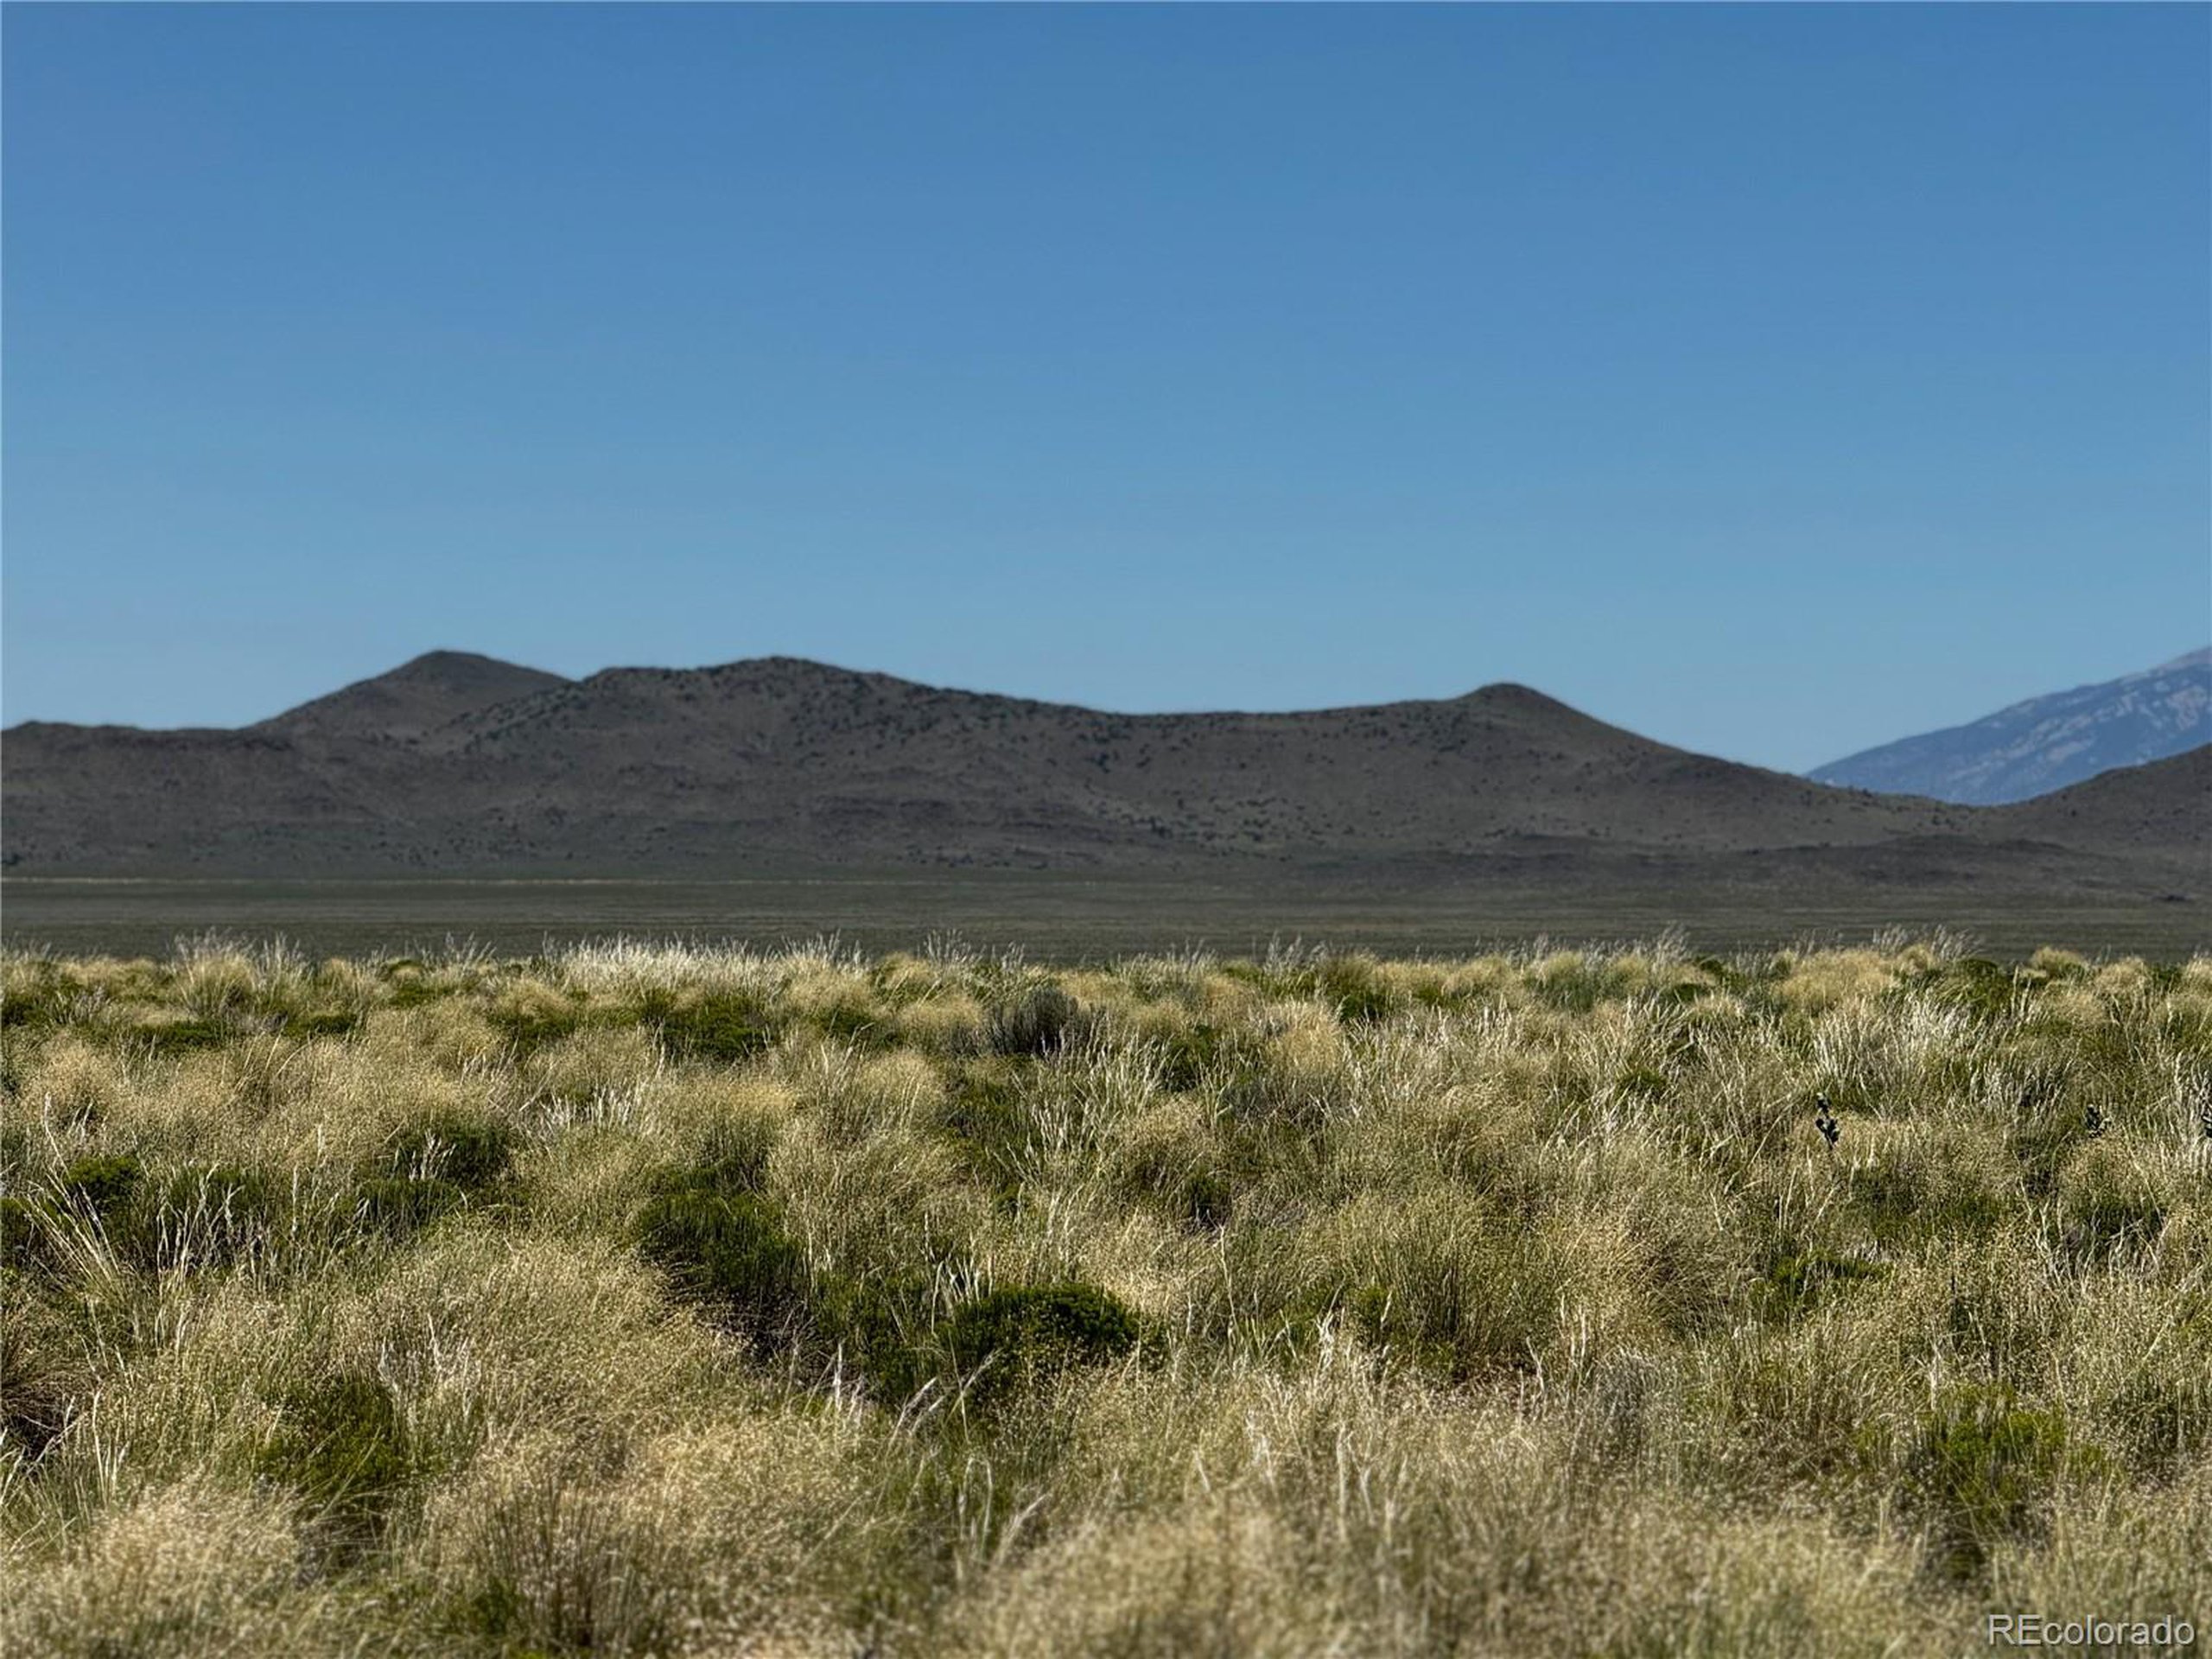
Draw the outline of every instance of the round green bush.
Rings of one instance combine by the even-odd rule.
[[[1073,1366],[1105,1361],[1128,1353],[1139,1341],[1139,1323],[1131,1310],[1107,1291],[1084,1283],[1001,1288],[959,1308],[940,1328],[937,1338],[950,1364],[963,1376],[973,1376],[970,1398],[995,1401]]]

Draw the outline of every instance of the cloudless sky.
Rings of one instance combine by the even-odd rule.
[[[438,645],[477,650],[566,672],[795,653],[934,682],[1130,709],[1303,707],[1447,695],[1512,678],[1665,741],[1789,769],[2171,657],[2212,639],[2212,11],[2203,7],[728,8],[697,6],[14,6],[4,13],[4,717],[222,725],[253,720]]]

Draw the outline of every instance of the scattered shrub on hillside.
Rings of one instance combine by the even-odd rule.
[[[210,950],[168,963],[0,960],[10,998],[0,1135],[0,1522],[13,1550],[0,1647],[27,1651],[554,1652],[1359,1650],[1372,1647],[1841,1653],[1939,1647],[1981,1606],[2190,1599],[2202,1580],[2212,1323],[2199,1109],[2212,1085],[2212,957],[2180,970],[2048,956],[2023,971],[1897,938],[1869,949],[1713,957],[1578,950],[1421,964],[1291,949],[1243,964],[1192,956],[1051,972],[967,951],[869,965],[842,953],[643,949],[350,966]],[[365,1008],[363,1039],[303,1046],[317,1014]],[[1813,1127],[1818,1094],[1844,1119],[1832,1151]]]

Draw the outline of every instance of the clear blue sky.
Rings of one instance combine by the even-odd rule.
[[[1065,10],[9,5],[5,12],[4,717],[225,724],[253,719],[434,646],[468,647],[569,672],[789,652],[944,683],[1128,709],[1284,708],[1443,695],[1515,678],[1663,740],[1793,769],[2039,692],[2143,667],[2212,639],[2211,11],[2201,6]]]

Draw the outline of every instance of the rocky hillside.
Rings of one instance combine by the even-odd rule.
[[[696,670],[614,669],[577,681],[442,652],[242,731],[168,731],[27,723],[5,734],[5,855],[16,874],[745,874],[815,868],[985,867],[1421,879],[1421,871],[1501,869],[1549,880],[1752,880],[1785,860],[1848,881],[2035,868],[2035,878],[2172,885],[2202,840],[2180,777],[2167,839],[2123,836],[2142,804],[2076,801],[2070,816],[2023,818],[1834,787],[1677,750],[1599,721],[1523,686],[1492,685],[1454,699],[1287,714],[1123,715],[937,688],[782,658]]]

